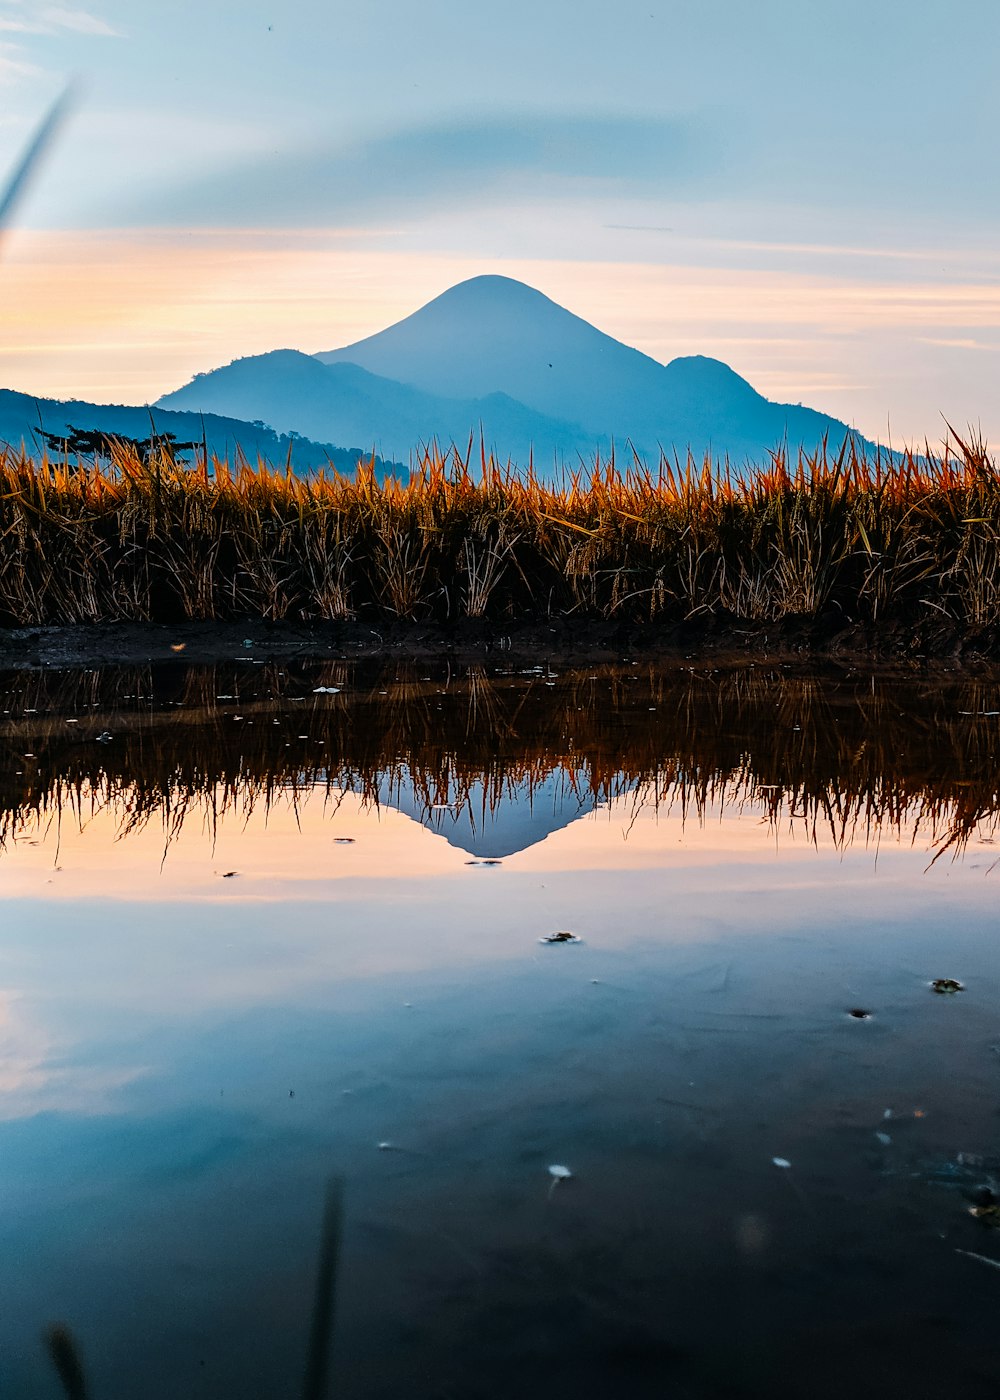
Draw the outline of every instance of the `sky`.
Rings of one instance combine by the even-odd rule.
[[[104,401],[147,402],[221,362],[282,346],[326,351],[383,328],[464,277],[493,272],[523,279],[608,332],[661,360],[698,352],[724,359],[768,396],[829,411],[882,440],[940,441],[946,419],[1000,441],[1000,111],[993,97],[1000,46],[1000,4],[982,0],[626,0],[514,0],[490,8],[460,0],[282,0],[90,0],[87,4],[0,0],[0,167],[11,169],[51,103],[72,79],[76,102],[3,244],[0,266],[0,387]]]

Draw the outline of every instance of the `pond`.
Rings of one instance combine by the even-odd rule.
[[[239,1397],[729,1397],[995,1397],[1000,1381],[1000,1235],[995,1205],[1000,1188],[1000,686],[986,678],[890,679],[760,668],[718,672],[646,666],[452,668],[267,661],[246,654],[227,664],[0,676],[0,1393],[57,1400],[81,1366],[91,1400]]]

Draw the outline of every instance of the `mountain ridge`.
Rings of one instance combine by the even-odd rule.
[[[444,385],[467,394],[481,395],[487,386],[502,389],[532,410],[578,423],[585,431],[607,439],[629,440],[646,451],[692,448],[697,456],[714,448],[722,455],[759,454],[785,440],[818,443],[824,435],[862,438],[851,426],[811,408],[767,400],[725,362],[703,355],[679,356],[665,365],[614,338],[535,289],[507,277],[486,274],[457,284],[387,329],[338,350],[316,354],[322,363],[350,362],[430,392],[441,392]]]
[[[362,438],[377,445],[387,457],[405,456],[433,441],[463,445],[482,430],[489,449],[495,439],[507,445],[499,454],[525,460],[530,450],[539,457],[579,454],[585,457],[607,446],[607,440],[584,432],[577,425],[534,412],[500,390],[470,400],[429,394],[413,386],[371,372],[349,361],[327,365],[303,352],[284,349],[239,359],[195,379],[180,389],[157,400],[160,407],[170,409],[195,408],[245,418],[251,411],[282,432],[292,428],[313,438],[325,435],[332,427],[337,438],[352,440]]]
[[[665,365],[610,336],[532,287],[503,276],[485,275],[458,283],[388,328],[339,349],[310,355],[286,349],[246,358],[203,374],[157,401],[161,406],[264,418],[273,428],[326,439],[376,442],[384,456],[407,458],[430,442],[464,444],[480,435],[501,460],[575,467],[618,442],[655,461],[661,453],[715,457],[733,462],[764,461],[777,446],[815,448],[826,438],[836,451],[847,438],[869,446],[851,426],[811,408],[768,401],[725,362],[699,355],[679,357]]]

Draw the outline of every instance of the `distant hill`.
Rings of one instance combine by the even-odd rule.
[[[607,335],[532,288],[506,277],[482,276],[458,284],[400,322],[362,341],[312,357],[289,349],[255,356],[204,374],[158,401],[163,408],[209,411],[241,418],[261,418],[281,433],[294,429],[320,441],[375,441],[383,455],[405,459],[424,442],[465,444],[480,432],[499,457],[525,464],[531,452],[542,471],[552,462],[575,466],[616,442],[622,450],[630,443],[654,463],[661,450],[729,457],[735,465],[764,459],[781,442],[813,449],[826,435],[835,451],[854,432],[847,424],[806,407],[770,402],[723,362],[700,356],[678,358],[665,365]]]
[[[16,447],[23,442],[30,451],[38,451],[42,445],[37,429],[58,434],[68,433],[70,426],[138,439],[150,437],[151,421],[158,433],[173,433],[178,441],[202,441],[203,431],[210,452],[234,462],[237,446],[254,463],[258,455],[274,465],[284,465],[291,447],[292,466],[298,473],[331,464],[344,473],[354,472],[359,458],[370,458],[370,448],[344,448],[300,437],[279,434],[262,421],[254,422],[210,413],[202,414],[117,405],[102,405],[74,400],[41,399],[11,390],[0,390],[0,440]],[[377,459],[378,472],[405,475],[405,468]]]
[[[371,372],[352,363],[324,364],[312,356],[287,348],[238,360],[221,368],[195,377],[188,385],[157,400],[161,408],[202,411],[261,418],[280,431],[296,430],[314,438],[374,442],[383,455],[406,460],[423,444],[436,440],[445,448],[453,442],[465,448],[471,435],[497,448],[500,455],[524,464],[532,451],[540,464],[591,456],[609,441],[599,435],[533,410],[504,393],[490,392],[469,399],[431,393]]]

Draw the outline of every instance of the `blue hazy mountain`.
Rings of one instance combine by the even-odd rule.
[[[294,350],[284,349],[237,360],[217,370],[196,376],[189,384],[157,401],[161,407],[219,413],[239,418],[262,418],[279,431],[296,430],[312,438],[367,442],[386,456],[407,460],[416,448],[435,439],[444,446],[454,443],[466,448],[471,435],[480,436],[502,456],[524,463],[532,450],[539,461],[591,456],[605,441],[572,423],[551,418],[531,409],[502,392],[486,391],[481,395],[462,397],[431,393],[348,362],[325,365],[317,358]]]
[[[529,286],[505,277],[483,275],[456,285],[402,321],[364,340],[315,357],[327,365],[350,363],[430,394],[477,398],[497,391],[543,415],[575,424],[584,435],[632,443],[654,455],[658,444],[670,449],[728,454],[735,460],[758,459],[786,438],[790,445],[816,446],[826,434],[835,448],[853,431],[839,420],[802,406],[770,402],[723,362],[698,355],[678,358],[665,365],[604,333]]]
[[[233,417],[116,405],[102,405],[74,400],[41,399],[11,390],[0,390],[0,441],[18,447],[22,443],[33,453],[45,446],[38,429],[64,436],[72,427],[136,439],[148,439],[152,431],[173,434],[179,442],[206,440],[209,453],[234,461],[237,446],[254,463],[259,455],[274,465],[284,465],[290,449],[294,469],[304,471],[332,464],[342,472],[353,472],[360,457],[368,458],[371,449],[338,447],[325,442],[279,435],[263,422],[239,421]],[[401,471],[380,461],[376,465],[378,472]]]
[[[852,432],[846,424],[806,407],[770,402],[724,363],[702,356],[681,357],[665,365],[607,335],[532,288],[506,277],[482,276],[458,284],[400,322],[359,342],[311,357],[288,349],[255,356],[207,373],[159,401],[161,406],[264,420],[278,431],[294,430],[321,441],[375,443],[384,455],[405,460],[424,442],[465,444],[480,431],[499,456],[525,464],[530,449],[541,468],[554,460],[574,466],[615,442],[622,448],[629,442],[654,462],[660,449],[730,457],[737,464],[762,458],[781,442],[813,448],[827,435],[835,451]]]

